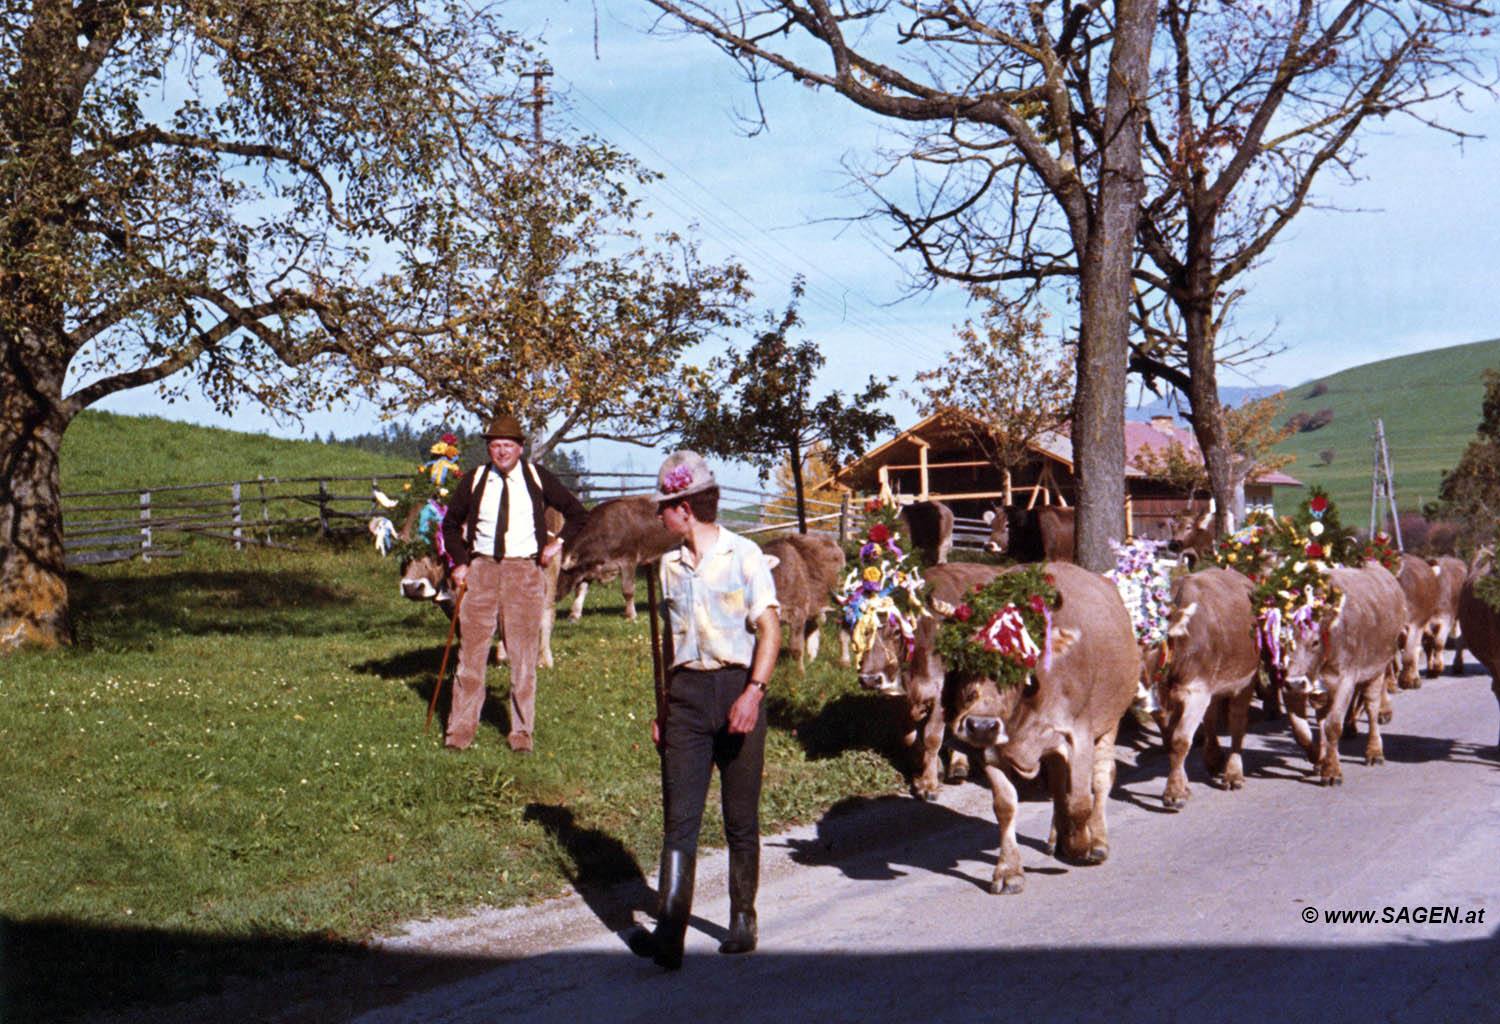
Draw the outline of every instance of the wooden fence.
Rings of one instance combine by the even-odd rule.
[[[63,495],[62,508],[66,560],[69,565],[102,563],[133,558],[171,557],[182,553],[169,545],[186,537],[206,537],[232,544],[238,550],[246,546],[287,547],[289,538],[311,535],[327,537],[364,531],[368,520],[380,510],[372,495],[382,480],[398,484],[409,479],[406,474],[285,478],[259,476],[253,480],[214,482],[135,489],[77,492]]]
[[[139,557],[145,560],[182,554],[174,545],[189,537],[206,537],[235,547],[290,547],[289,540],[300,537],[330,537],[364,532],[371,517],[386,514],[373,499],[374,488],[393,490],[411,478],[404,474],[385,475],[270,478],[70,493],[63,496],[63,530],[68,565],[105,563]],[[790,497],[725,486],[722,490],[721,520],[732,529],[748,535],[783,533],[796,530],[795,503]],[[567,480],[590,503],[609,497],[652,492],[656,484],[655,474],[619,473],[586,473]],[[808,529],[842,537],[847,515],[842,503],[807,499]]]

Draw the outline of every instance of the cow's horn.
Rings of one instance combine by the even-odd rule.
[[[934,597],[931,601],[932,608],[941,615],[947,617],[951,617],[956,611],[956,606],[946,601]]]

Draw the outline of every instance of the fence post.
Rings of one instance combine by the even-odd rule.
[[[328,494],[325,479],[320,478],[318,482],[318,509],[320,534],[326,540],[331,534],[328,518],[328,510],[327,506]]]
[[[235,481],[232,485],[232,513],[234,545],[236,550],[243,550],[242,533],[241,487],[239,482]]]
[[[257,478],[262,506],[263,516],[263,520],[265,531],[265,540],[268,545],[272,542],[268,506],[265,488],[265,481],[262,474],[257,474]]]
[[[850,493],[846,491],[841,493],[840,510],[838,529],[838,538],[841,549],[847,544],[850,518]]]
[[[150,497],[150,491],[141,491],[139,497],[141,525],[140,529],[141,543],[141,557],[144,562],[150,562],[150,551],[152,544]]]

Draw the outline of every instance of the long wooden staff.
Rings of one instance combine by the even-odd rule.
[[[438,698],[446,673],[446,668],[455,634],[461,605],[466,589],[466,583],[459,588],[456,598],[444,651],[433,694],[430,702],[423,734],[429,731],[430,725]]]
[[[664,744],[667,706],[665,675],[657,611],[657,596],[656,563],[648,563],[647,590],[649,612],[654,691],[656,707],[656,719],[658,727],[658,749]]]

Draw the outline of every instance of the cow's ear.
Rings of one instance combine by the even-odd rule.
[[[773,570],[781,563],[781,559],[777,556],[773,555],[764,555],[768,570]]]
[[[987,525],[991,524],[997,515],[994,509],[986,509],[981,516],[983,522]]]
[[[1069,649],[1080,640],[1082,634],[1080,630],[1074,627],[1057,627],[1051,637],[1052,654],[1056,657],[1060,657],[1066,654]]]

